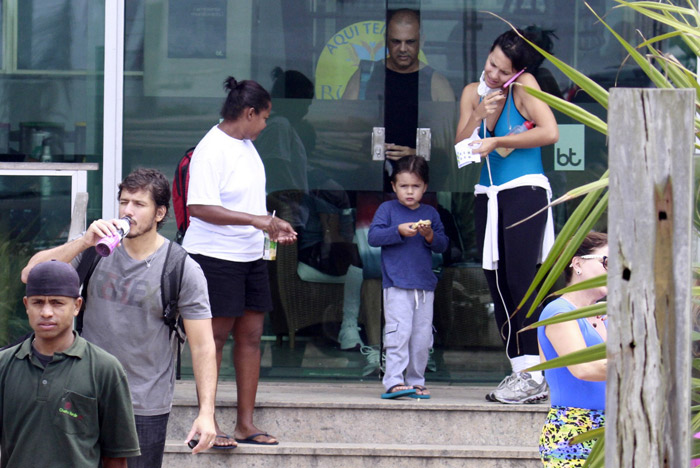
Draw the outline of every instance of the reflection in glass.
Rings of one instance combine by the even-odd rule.
[[[105,15],[104,0],[23,0],[4,3],[0,12],[3,40],[8,32],[3,26],[12,25],[8,29],[17,31],[16,47],[7,56],[3,55],[3,73],[0,84],[0,163],[30,162],[97,162],[101,164],[102,140],[103,77],[101,73],[104,61],[104,27]],[[0,176],[0,254],[6,269],[0,277],[19,282],[19,273],[15,267],[23,267],[33,252],[63,243],[67,240],[71,214],[71,177],[55,176]],[[88,218],[94,219],[99,216],[101,204],[101,170],[88,174],[90,196]],[[24,309],[13,307],[22,297],[23,289],[3,289],[6,293],[6,304],[12,304],[12,311]],[[1,333],[8,329],[2,325],[5,318],[0,311],[0,345],[6,344]],[[17,322],[10,319],[10,334],[17,338],[16,329]],[[8,5],[16,5],[16,9],[9,9]]]
[[[88,55],[91,51],[86,48],[88,44],[88,30],[92,19],[89,14],[95,9],[89,7],[90,0],[24,0],[18,3],[18,46],[17,65],[18,69],[45,70],[84,70],[88,68]],[[60,48],[55,46],[61,44]]]
[[[123,171],[145,164],[172,174],[176,161],[218,121],[217,110],[224,95],[221,83],[228,74],[253,79],[272,92],[278,76],[270,73],[276,68],[296,71],[313,83],[314,93],[274,95],[273,116],[268,122],[270,141],[262,134],[257,142],[268,176],[268,202],[300,227],[317,233],[331,226],[337,213],[340,227],[337,237],[357,246],[362,263],[362,286],[359,317],[360,337],[364,345],[378,343],[381,329],[372,322],[381,306],[378,256],[370,251],[361,230],[370,224],[374,207],[382,203],[382,161],[372,161],[371,129],[385,126],[385,92],[354,100],[342,99],[351,78],[358,70],[360,75],[384,74],[386,2],[319,0],[249,0],[226,10],[228,24],[225,59],[201,58],[167,59],[167,0],[136,0],[127,2],[126,37],[127,69],[142,72],[129,74],[125,82]],[[451,240],[449,251],[434,266],[440,278],[435,300],[436,352],[437,370],[429,379],[460,380],[496,380],[494,375],[506,370],[497,326],[493,325],[493,307],[481,269],[474,231],[474,188],[481,167],[457,169],[453,151],[459,97],[465,84],[478,80],[495,32],[508,27],[500,19],[484,12],[489,9],[522,28],[535,24],[558,35],[553,42],[553,54],[608,86],[613,85],[624,50],[584,6],[574,0],[517,2],[508,0],[459,2],[440,0],[419,3],[423,61],[445,78],[455,97],[450,101],[433,100],[431,88],[418,98],[418,127],[431,128],[430,193],[424,198],[437,208]],[[313,243],[279,248],[277,261],[270,265],[278,301],[265,329],[262,376],[278,378],[327,377],[361,378],[369,356],[339,351],[338,337],[343,319],[344,282],[314,281],[298,268],[308,266],[313,274],[324,269],[302,251]],[[572,187],[597,179],[608,163],[604,137],[585,130],[581,144],[585,149],[585,171],[555,170],[553,147],[543,148],[542,161],[556,198]],[[605,110],[577,91],[566,77],[545,61],[540,68],[548,72],[562,95],[602,117]],[[627,39],[637,40],[634,32],[616,10],[607,15]],[[646,79],[625,65],[618,78],[626,85],[645,85]],[[615,3],[611,0],[592,0],[588,3],[599,13],[607,13]],[[300,328],[289,311],[309,311],[311,323]],[[555,209],[556,224],[561,225],[576,204]],[[655,34],[653,23],[640,25],[645,38]],[[172,238],[176,229],[170,221],[162,232]],[[675,55],[682,57],[683,44],[671,44]],[[565,116],[555,115],[560,124],[576,124]],[[330,249],[322,240],[319,252]],[[224,365],[223,376],[232,374]],[[204,70],[220,71],[206,76]]]
[[[0,274],[0,289],[3,293],[3,300],[0,306],[0,347],[21,336],[29,330],[21,300],[24,295],[24,286],[19,279],[21,270],[36,251],[57,246],[66,242],[71,220],[71,177],[30,176],[0,176],[0,263],[2,270]]]

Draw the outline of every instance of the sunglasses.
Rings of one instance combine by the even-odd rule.
[[[580,256],[580,258],[585,259],[601,259],[602,264],[606,271],[608,268],[608,257],[604,255],[595,255],[591,254],[589,255],[584,255]]]

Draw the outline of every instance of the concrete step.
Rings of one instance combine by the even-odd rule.
[[[266,447],[242,445],[232,450],[209,451],[193,456],[182,442],[173,440],[167,443],[163,466],[169,468],[202,467],[213,468],[237,466],[260,468],[305,468],[309,467],[332,468],[433,468],[536,468],[542,467],[536,447],[468,446],[417,444],[412,445],[364,443],[365,444],[342,443],[281,442],[278,446]]]
[[[483,398],[490,387],[446,385],[430,385],[432,398],[428,400],[409,399],[381,400],[382,384],[340,383],[260,383],[255,414],[255,426],[275,436],[283,443],[318,444],[400,445],[410,447],[434,443],[460,450],[465,447],[527,447],[536,449],[540,431],[549,407],[548,402],[525,405],[506,405],[488,402]],[[197,409],[193,382],[178,382],[168,430],[168,439],[183,441],[196,415]],[[233,434],[235,419],[235,385],[231,382],[221,382],[217,396],[217,421],[226,433]]]

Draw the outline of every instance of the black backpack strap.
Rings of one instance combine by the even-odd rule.
[[[101,258],[97,253],[95,247],[93,246],[84,251],[80,261],[76,269],[82,286],[81,294],[83,301],[80,312],[76,318],[76,331],[80,334],[82,333],[84,313],[86,306],[89,280],[97,264]]]
[[[161,278],[161,292],[163,308],[163,320],[169,328],[171,338],[174,332],[176,334],[178,348],[177,357],[176,380],[181,378],[181,347],[186,338],[182,318],[179,313],[178,303],[184,272],[184,265],[188,254],[177,242],[169,242]]]

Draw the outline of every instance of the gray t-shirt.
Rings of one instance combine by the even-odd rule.
[[[132,259],[121,245],[109,256],[99,261],[89,281],[86,309],[84,315],[82,336],[115,356],[126,370],[135,414],[143,416],[161,415],[170,412],[173,397],[175,374],[174,359],[177,347],[175,336],[170,337],[169,329],[162,320],[161,275],[169,241],[168,239],[147,261]],[[200,267],[195,261],[188,257],[185,264],[178,305],[183,319],[206,319],[211,317],[206,280]],[[71,262],[75,268],[78,264],[82,253]]]

